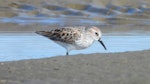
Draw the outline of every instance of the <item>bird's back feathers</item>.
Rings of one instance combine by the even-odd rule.
[[[58,29],[57,29],[49,31],[36,31],[36,33],[46,37],[54,41],[58,41],[67,43],[71,44],[75,42],[75,40],[77,40],[81,35],[80,31],[81,33],[82,30],[81,29],[67,28],[60,28]]]

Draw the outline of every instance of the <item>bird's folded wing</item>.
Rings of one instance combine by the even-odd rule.
[[[75,40],[77,40],[81,35],[81,30],[80,29],[70,28],[60,28],[58,29],[57,29],[49,31],[37,31],[36,33],[44,36],[54,41],[58,41],[72,44],[73,42],[74,44]]]

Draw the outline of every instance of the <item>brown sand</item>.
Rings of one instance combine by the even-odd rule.
[[[116,53],[96,54],[85,55],[67,56],[61,56],[50,58],[44,59],[30,60],[11,62],[4,62],[0,63],[0,84],[150,84],[150,60],[149,56],[150,50],[146,50],[148,51],[127,52],[123,53]]]
[[[103,6],[109,3],[112,3],[119,6],[127,5],[131,5],[136,7],[137,6],[143,2],[148,3],[150,2],[150,0],[142,0],[144,1],[140,0],[142,1],[138,0],[12,0],[14,1],[10,0],[0,0],[0,6],[5,6],[11,4],[13,2],[18,2],[32,4],[38,6],[40,5],[40,3],[44,2],[52,4],[58,4],[64,6],[68,6],[65,4],[72,3],[88,3],[93,4],[99,6]]]

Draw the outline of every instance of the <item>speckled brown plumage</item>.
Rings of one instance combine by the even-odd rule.
[[[66,55],[69,55],[69,51],[73,50],[77,50],[84,49],[88,47],[94,43],[94,41],[99,41],[105,49],[106,49],[106,48],[102,41],[101,40],[101,34],[102,36],[100,29],[96,27],[92,26],[88,27],[84,27],[85,26],[81,27],[68,27],[56,29],[49,31],[37,31],[36,33],[46,37],[52,40],[63,47],[67,50]]]
[[[37,31],[36,33],[44,36],[52,40],[57,41],[68,43],[72,44],[72,43],[76,42],[74,41],[76,40],[80,37],[81,33],[78,33],[82,31],[81,29],[77,29],[73,28],[75,29],[71,28],[73,29],[69,28],[60,28],[58,29],[57,29],[49,31]]]

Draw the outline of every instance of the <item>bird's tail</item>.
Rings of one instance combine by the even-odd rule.
[[[45,36],[47,37],[51,35],[51,32],[45,31],[38,31],[34,32],[40,35]]]

